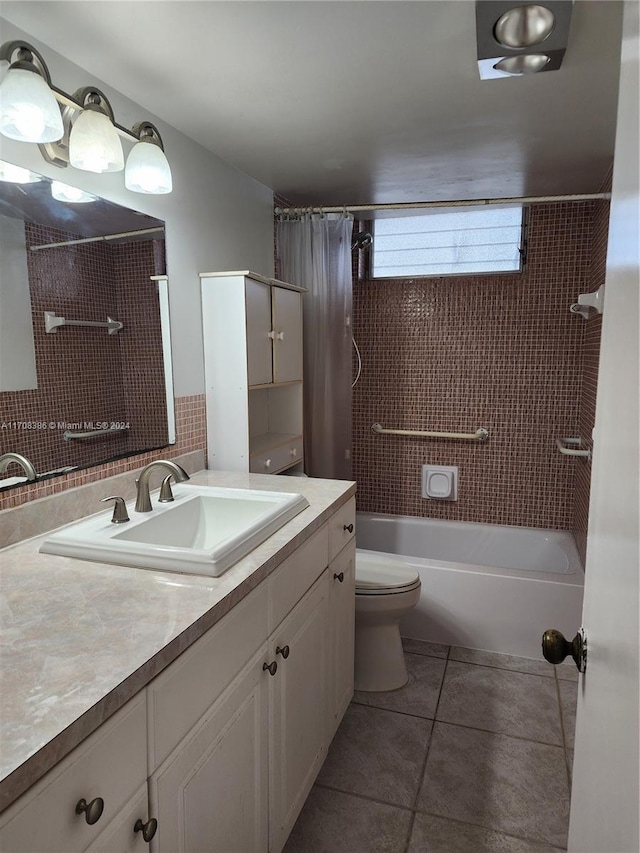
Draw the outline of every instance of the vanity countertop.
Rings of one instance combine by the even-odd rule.
[[[0,812],[148,683],[254,588],[356,492],[352,482],[224,472],[202,471],[192,477],[192,483],[302,493],[311,505],[219,578],[130,568],[38,553],[47,533],[0,550],[0,622],[2,683],[0,693]]]

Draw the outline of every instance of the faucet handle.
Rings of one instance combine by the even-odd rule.
[[[169,502],[173,502],[175,499],[173,495],[170,482],[174,474],[169,474],[163,479],[158,500],[159,503]]]
[[[127,511],[126,504],[124,498],[120,496],[112,496],[101,499],[101,502],[105,502],[113,500],[115,501],[111,522],[117,524],[130,521]]]

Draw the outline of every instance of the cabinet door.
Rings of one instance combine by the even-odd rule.
[[[273,347],[271,335],[273,331],[272,322],[271,287],[246,278],[245,284],[246,302],[246,318],[248,381],[249,386],[268,384],[274,382],[273,371]]]
[[[330,653],[331,707],[329,717],[329,734],[332,739],[353,696],[354,682],[354,637],[355,615],[355,541],[344,548],[329,566],[330,602],[329,610],[330,618]]]
[[[274,382],[281,382],[302,380],[302,294],[298,292],[279,287],[272,287],[273,310],[274,352]]]
[[[277,672],[270,680],[270,792],[269,853],[280,853],[324,760],[327,742],[328,674],[328,574],[326,570],[319,579],[275,631],[270,642],[270,661],[277,661]]]
[[[262,853],[267,850],[268,788],[268,674],[262,668],[268,657],[266,643],[249,664],[212,707],[203,720],[178,746],[150,780],[152,808],[158,819],[157,839],[152,842],[153,853]]]
[[[149,848],[144,839],[142,831],[134,831],[134,827],[139,819],[146,825],[148,821],[148,803],[147,782],[144,786],[140,789],[129,805],[122,810],[117,817],[113,819],[94,844],[89,847],[86,853],[146,853]]]

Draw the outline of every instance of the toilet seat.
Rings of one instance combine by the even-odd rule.
[[[375,553],[368,553],[356,552],[356,560],[355,579],[356,595],[389,595],[407,593],[420,587],[420,577],[418,571],[391,555]]]

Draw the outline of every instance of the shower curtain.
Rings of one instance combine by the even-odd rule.
[[[354,217],[344,214],[309,213],[294,217],[281,217],[277,226],[277,247],[281,279],[308,289],[303,298],[304,344],[304,447],[305,471],[309,476],[340,479],[351,479],[351,321],[352,299],[351,238]]]

